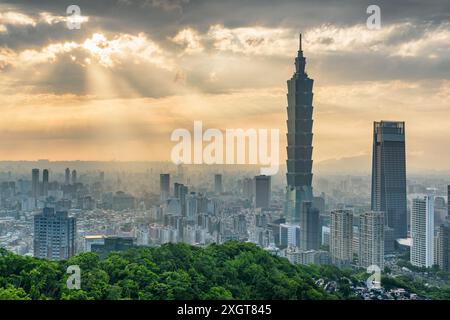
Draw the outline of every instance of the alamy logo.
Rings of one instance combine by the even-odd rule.
[[[74,289],[80,289],[81,287],[81,274],[80,267],[77,265],[69,265],[65,273],[70,274],[66,282],[67,287],[69,290]]]
[[[366,24],[368,29],[380,29],[381,27],[381,10],[379,6],[377,5],[371,5],[366,9],[367,14],[371,14],[367,19]]]
[[[250,164],[266,166],[260,169],[261,175],[273,175],[277,173],[279,168],[279,129],[246,129],[226,129],[224,134],[221,130],[211,128],[204,131],[202,121],[194,121],[194,126],[193,141],[190,130],[180,128],[173,131],[171,137],[171,141],[180,142],[172,148],[171,157],[172,162],[176,164]],[[203,148],[204,142],[208,144]]]
[[[81,29],[82,18],[81,15],[81,10],[79,6],[77,5],[69,5],[66,10],[66,14],[68,15],[66,23],[67,24],[67,28],[71,30],[77,29]]]

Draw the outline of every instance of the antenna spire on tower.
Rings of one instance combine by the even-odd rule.
[[[302,51],[302,35],[300,32],[299,37],[299,51]]]

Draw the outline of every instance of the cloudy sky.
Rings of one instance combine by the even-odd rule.
[[[361,1],[173,0],[104,0],[66,1],[0,0],[0,160],[34,160],[40,158],[55,160],[169,160],[171,147],[170,134],[176,128],[192,128],[193,120],[202,120],[206,128],[280,128],[281,160],[285,158],[286,80],[292,75],[294,58],[298,47],[298,33],[302,32],[308,73],[314,80],[314,158],[316,162],[344,157],[371,156],[372,122],[376,120],[406,120],[408,165],[417,168],[450,169],[450,0]],[[70,30],[67,26],[66,7],[75,3],[82,9],[81,29]],[[368,29],[366,9],[372,3],[381,7],[381,26],[379,30]]]

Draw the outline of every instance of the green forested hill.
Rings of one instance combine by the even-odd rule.
[[[347,298],[346,293],[327,293],[321,288],[315,285],[313,278],[331,276],[338,276],[339,270],[333,267],[312,267],[291,265],[286,259],[273,256],[252,244],[237,242],[228,242],[222,245],[211,245],[206,248],[200,248],[182,244],[169,244],[154,248],[138,248],[119,253],[113,253],[101,261],[95,253],[83,253],[68,260],[57,262],[15,255],[5,250],[0,250],[0,299],[332,299]],[[66,280],[69,275],[65,272],[68,265],[79,265],[81,270],[81,290],[67,290]]]

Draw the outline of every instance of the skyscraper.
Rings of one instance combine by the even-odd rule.
[[[371,265],[377,265],[380,269],[384,269],[384,212],[369,211],[360,215],[359,232],[359,252],[358,256],[359,260],[359,265],[363,267],[368,267]]]
[[[72,184],[76,184],[77,182],[77,172],[78,171],[74,170],[72,172],[72,178],[71,176],[72,180]]]
[[[313,135],[312,130],[313,122],[312,118],[313,110],[312,102],[313,98],[313,80],[309,78],[305,70],[306,60],[303,55],[301,38],[301,34],[298,54],[295,60],[295,72],[291,79],[287,81],[288,92],[287,97],[288,102],[287,111],[287,196],[286,208],[287,218],[289,223],[299,224],[300,220],[302,205],[302,201],[313,201],[312,188],[312,141]]]
[[[353,214],[351,210],[335,210],[331,212],[330,219],[330,253],[332,260],[334,264],[340,267],[347,266],[352,262],[353,258],[352,242],[353,240]]]
[[[55,212],[54,208],[44,208],[43,212],[34,216],[34,256],[36,257],[57,260],[67,259],[75,254],[76,223],[75,218],[69,217],[66,211],[61,211]]]
[[[271,178],[270,176],[262,175],[258,175],[260,176],[255,176],[255,208],[269,208],[270,206],[271,190]]]
[[[432,267],[434,261],[433,257],[434,251],[434,195],[426,195],[424,196],[413,199],[411,214],[411,231],[412,243],[410,259],[411,264],[418,267]]]
[[[39,195],[39,169],[32,169],[32,196],[35,200]]]
[[[379,122],[374,122],[373,137],[372,181],[371,204],[372,211],[383,211],[385,214],[385,222],[387,226],[393,229],[394,238],[406,238],[407,234],[407,211],[406,188],[406,171],[405,148],[405,122],[400,122],[383,121]],[[387,248],[391,245],[387,243]]]
[[[170,194],[170,174],[160,174],[160,200],[163,202],[167,200],[169,198]]]
[[[70,184],[70,170],[71,169],[67,168],[65,170],[65,183],[66,185]]]
[[[42,191],[42,195],[46,197],[48,196],[48,191],[49,177],[49,173],[48,169],[44,169],[43,172],[43,180]]]
[[[194,192],[190,192],[190,194],[186,195],[186,217],[188,221],[195,221],[196,215],[197,217],[198,207],[198,198],[196,193]]]
[[[320,241],[321,237],[319,209],[313,207],[312,202],[308,201],[302,201],[302,212],[307,213],[301,215],[301,220],[300,225],[301,229],[300,236],[300,248],[305,251],[310,250],[318,250],[320,246]],[[303,226],[308,226],[310,227],[303,228]]]
[[[300,224],[303,243],[301,244],[302,248],[308,248],[312,249],[318,247],[318,239],[316,242],[316,234],[319,235],[319,222],[317,210],[313,209],[311,205],[303,205],[303,202],[313,203],[312,178],[312,143],[313,135],[312,131],[313,123],[313,108],[312,104],[313,96],[313,80],[309,78],[305,71],[306,61],[302,49],[301,33],[300,35],[299,48],[297,56],[295,60],[295,72],[291,78],[287,82],[288,91],[287,96],[288,103],[287,110],[287,179],[286,202],[286,217],[288,222],[292,224]],[[313,215],[313,217],[308,217],[308,215]]]
[[[188,187],[184,185],[179,183],[175,183],[174,186],[174,192],[175,198],[178,198],[180,202],[181,209],[181,213],[184,217],[186,214],[186,196],[188,193]]]
[[[221,194],[223,191],[222,179],[222,175],[220,174],[215,174],[214,179],[214,183],[215,187],[214,189],[216,194]]]

